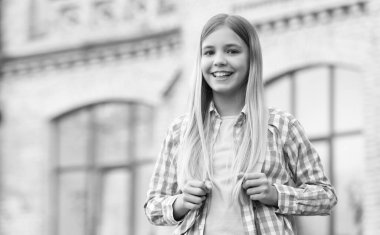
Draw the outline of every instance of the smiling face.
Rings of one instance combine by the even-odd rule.
[[[247,46],[245,43],[233,30],[226,26],[221,26],[205,38],[202,44],[201,68],[203,77],[212,90],[214,95],[231,96],[231,97],[241,95],[245,90],[247,82],[249,70],[249,51]]]

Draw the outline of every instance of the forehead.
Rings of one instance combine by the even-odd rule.
[[[221,26],[211,33],[204,39],[202,43],[202,47],[212,46],[225,45],[236,45],[241,46],[245,45],[244,41],[230,28],[227,26]]]

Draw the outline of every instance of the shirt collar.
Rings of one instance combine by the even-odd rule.
[[[220,116],[217,110],[216,109],[215,105],[213,101],[211,101],[209,107],[209,112],[210,114],[214,113],[218,115],[216,116]]]
[[[247,113],[247,107],[245,104],[241,112],[240,113],[236,123],[237,124],[241,125],[246,119]],[[220,118],[220,115],[217,110],[213,101],[213,99],[210,103],[209,107],[209,111],[210,115],[215,114],[215,116]]]

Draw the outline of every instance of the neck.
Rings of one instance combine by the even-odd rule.
[[[234,96],[228,96],[215,93],[213,93],[213,100],[216,107],[218,111],[221,116],[227,116],[238,115],[242,110],[245,104],[245,97],[244,93],[240,93]]]

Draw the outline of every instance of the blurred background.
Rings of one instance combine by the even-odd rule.
[[[319,152],[326,171],[337,191],[339,201],[331,216],[297,217],[300,234],[315,235],[370,235],[380,234],[380,85],[380,0],[234,0],[1,0],[0,50],[1,59],[0,102],[0,235],[153,235],[170,234],[171,228],[150,226],[144,214],[143,207],[152,170],[170,122],[184,112],[201,29],[206,20],[220,12],[243,15],[257,28],[263,48],[264,74],[267,100],[270,106],[286,110],[295,115],[305,127],[306,132]]]

